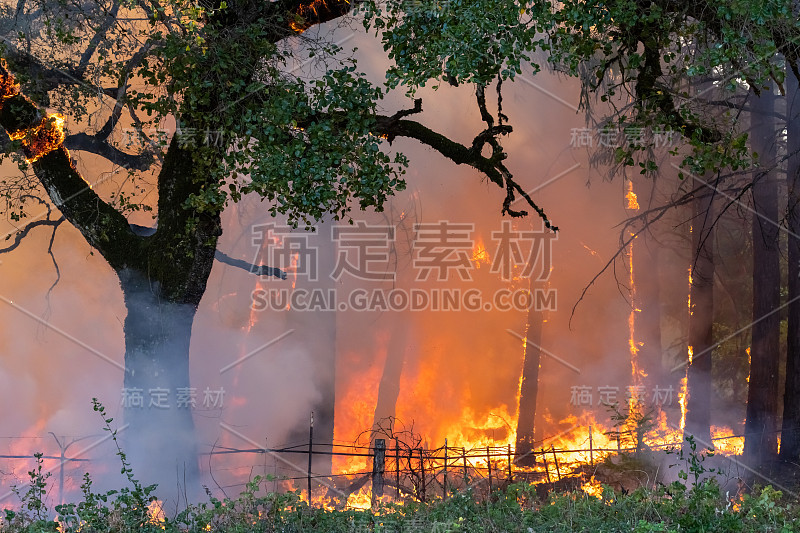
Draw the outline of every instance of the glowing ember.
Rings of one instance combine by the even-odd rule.
[[[27,160],[31,163],[39,159],[50,152],[59,148],[63,143],[65,139],[64,124],[64,117],[59,114],[50,114],[44,118],[40,124],[34,127],[9,134],[12,140],[21,140],[24,149],[27,155]]]
[[[748,369],[750,368],[751,362],[751,347],[748,346],[745,350],[748,358]],[[748,370],[748,375],[745,382],[749,383],[750,376],[750,372]]]
[[[473,250],[472,260],[476,268],[480,268],[481,263],[487,264],[491,263],[489,255],[483,243],[482,239],[478,238],[478,239]]]
[[[297,19],[290,22],[289,27],[296,32],[301,33],[311,26],[305,19],[307,17],[312,14],[318,17],[318,9],[327,5],[326,0],[313,0],[306,4],[301,4],[298,8],[296,12]]]
[[[0,108],[3,102],[7,99],[17,95],[20,91],[20,87],[13,76],[6,70],[6,65],[4,59],[0,63],[2,70],[0,70]]]

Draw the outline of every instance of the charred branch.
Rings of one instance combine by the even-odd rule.
[[[267,265],[257,265],[238,259],[233,258],[218,250],[215,253],[215,259],[220,262],[227,265],[242,269],[250,273],[262,276],[266,276],[275,277],[284,280],[287,278],[287,273],[278,268],[266,266]]]

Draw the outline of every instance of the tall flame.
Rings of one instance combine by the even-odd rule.
[[[630,179],[627,182],[627,191],[625,197],[627,201],[626,209],[636,210],[640,209],[637,196],[633,190],[633,183]]]

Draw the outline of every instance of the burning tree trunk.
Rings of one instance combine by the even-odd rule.
[[[529,465],[534,462],[535,420],[537,401],[541,352],[541,341],[544,316],[542,310],[537,310],[535,305],[529,308],[527,318],[526,336],[524,344],[524,356],[522,374],[520,385],[520,396],[518,414],[516,442],[515,446],[517,457],[517,462],[522,465]],[[534,293],[535,285],[534,278],[531,278],[531,293]]]
[[[780,451],[781,459],[796,462],[800,457],[800,238],[796,237],[800,234],[800,103],[795,99],[800,98],[800,91],[797,78],[787,68],[787,114],[787,180],[788,198],[787,202],[788,264],[788,317],[786,377]]]
[[[631,281],[633,285],[631,293],[633,312],[631,319],[631,352],[633,368],[633,385],[644,385],[646,391],[653,391],[655,387],[663,388],[665,384],[662,356],[661,320],[659,268],[659,243],[655,242],[652,225],[631,242]],[[639,209],[640,205],[651,205],[652,183],[643,182],[649,187],[637,194],[633,194],[632,181],[628,193],[628,209]],[[633,330],[635,319],[635,335]]]
[[[714,217],[712,211],[713,191],[707,190],[699,195],[693,202],[692,259],[690,297],[689,336],[689,346],[686,389],[686,414],[684,430],[684,436],[692,435],[701,446],[711,446],[710,423],[710,411],[712,384],[711,374],[712,368],[713,312],[714,303],[713,286],[715,266],[713,252],[714,235],[712,222]],[[697,178],[694,182],[694,188],[703,187]]]
[[[775,98],[770,88],[754,99],[752,117],[753,150],[759,154],[759,161],[762,171],[755,176],[752,190],[753,198],[753,323],[751,331],[751,358],[746,420],[744,454],[757,464],[777,455],[778,378],[779,366],[779,339],[780,317],[775,311],[780,307],[780,272],[779,263],[777,179],[774,168],[776,157],[774,108]]]

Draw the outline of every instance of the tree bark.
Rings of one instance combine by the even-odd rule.
[[[786,376],[780,451],[780,456],[783,460],[795,462],[800,458],[800,299],[800,237],[800,160],[800,104],[797,100],[800,96],[798,80],[791,72],[787,72],[786,82],[787,88],[787,151],[788,155],[787,170],[787,180],[788,278],[788,314]]]
[[[199,467],[192,412],[191,398],[197,392],[190,386],[189,365],[189,353],[192,325],[196,310],[195,304],[169,302],[161,293],[159,283],[149,280],[145,274],[128,268],[118,272],[128,314],[124,323],[125,347],[124,420],[128,427],[122,435],[123,448],[129,459],[135,476],[145,485],[158,484],[158,494],[160,498],[180,503],[184,489],[189,500],[194,502],[199,493]]]
[[[689,322],[689,345],[691,352],[687,369],[687,410],[684,431],[684,437],[692,435],[700,447],[711,447],[710,419],[712,392],[712,359],[714,294],[713,287],[715,265],[713,252],[714,236],[712,223],[714,216],[712,210],[714,192],[709,189],[693,202],[692,259],[690,296],[691,302]],[[699,180],[694,180],[694,188],[703,187]]]
[[[537,310],[535,305],[529,308],[527,317],[526,340],[524,347],[524,354],[522,374],[520,384],[520,396],[518,412],[517,431],[515,448],[517,456],[516,462],[521,465],[531,465],[535,462],[533,453],[535,441],[535,421],[538,391],[542,333],[544,316],[542,310]],[[535,294],[535,281],[531,277],[531,293]]]
[[[633,274],[635,285],[635,298],[633,304],[637,310],[635,317],[635,339],[638,343],[638,366],[643,374],[642,384],[646,386],[646,405],[652,398],[652,392],[655,387],[666,388],[667,382],[662,360],[661,311],[660,282],[659,277],[659,245],[654,236],[655,227],[651,226],[641,233],[633,242]],[[652,204],[652,180],[641,180],[643,190],[638,195],[639,204],[644,208]]]
[[[754,97],[752,117],[753,150],[759,154],[759,163],[763,170],[756,174],[752,190],[753,202],[753,323],[751,331],[751,361],[745,431],[744,455],[758,465],[777,456],[778,379],[780,315],[774,312],[780,306],[780,276],[779,261],[777,180],[774,168],[776,157],[774,107],[775,98],[771,90],[762,90],[761,97]]]
[[[373,431],[380,427],[386,427],[385,420],[396,417],[396,406],[400,391],[400,382],[411,338],[412,313],[408,311],[402,311],[389,319],[392,329],[392,333],[388,344],[386,358],[378,390],[378,396],[374,413],[372,427]]]

